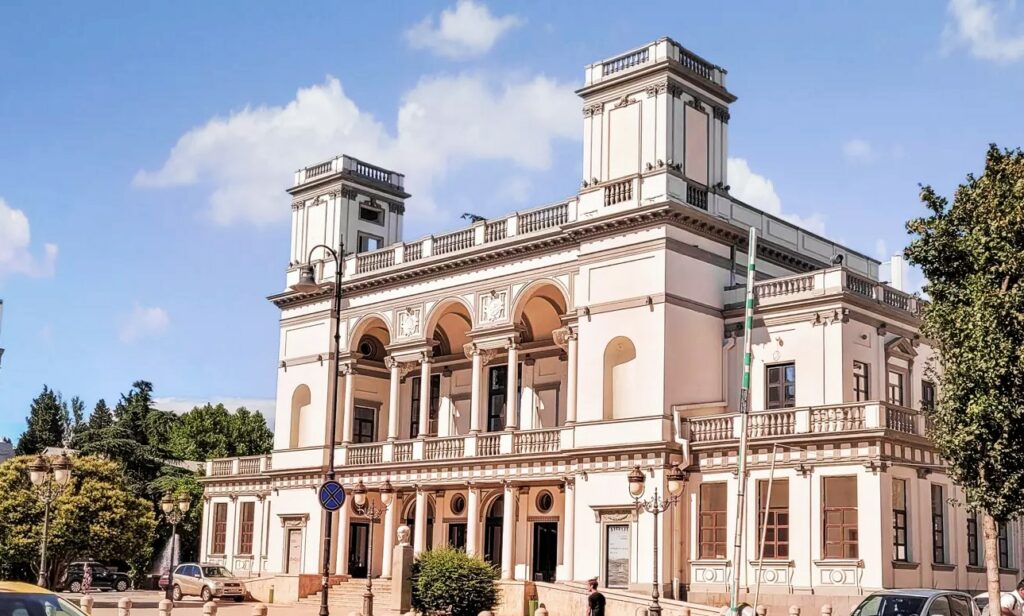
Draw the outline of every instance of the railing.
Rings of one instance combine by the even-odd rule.
[[[730,416],[716,416],[707,418],[694,418],[689,421],[691,428],[691,441],[696,443],[721,441],[734,438],[733,425],[733,418]]]
[[[782,411],[772,411],[750,415],[747,427],[748,436],[753,438],[787,436],[795,434],[795,410],[784,410]]]
[[[693,72],[705,79],[711,81],[715,82],[715,66],[711,64],[684,48],[679,47],[680,61],[684,68]]]
[[[882,301],[884,303],[902,310],[910,310],[910,296],[894,289],[888,288],[883,288]]]
[[[378,182],[400,188],[404,188],[404,175],[362,161],[348,156],[343,156],[343,166],[344,170],[356,175]]]
[[[357,273],[362,273],[369,272],[389,267],[395,264],[395,253],[393,248],[385,250],[356,255],[356,269]]]
[[[813,290],[815,282],[813,275],[804,275],[804,276],[780,278],[767,281],[756,285],[754,291],[755,296],[759,298],[765,298],[793,294]]]
[[[232,475],[234,471],[232,460],[228,459],[229,460],[214,460],[212,464],[211,476],[223,476]]]
[[[392,457],[394,462],[400,462],[411,461],[413,458],[413,442],[396,442],[393,446],[393,452]]]
[[[496,456],[500,454],[500,436],[497,434],[486,434],[478,437],[477,442],[477,456]]]
[[[645,47],[607,61],[602,64],[602,73],[604,77],[615,73],[647,62],[649,57],[649,48]]]
[[[864,404],[814,408],[811,410],[810,421],[810,432],[815,433],[825,433],[842,432],[854,430],[863,430],[866,426],[866,416]]]
[[[488,243],[505,239],[507,235],[508,220],[500,220],[495,222],[487,222],[485,226],[484,237],[485,243]]]
[[[916,422],[917,414],[912,410],[894,406],[888,406],[886,416],[886,427],[892,430],[908,434],[918,434]]]
[[[422,242],[405,245],[404,258],[405,263],[421,259],[423,251],[423,246]]]
[[[867,297],[874,298],[874,289],[876,284],[875,282],[852,274],[848,272],[846,276],[846,281],[845,288],[853,292]]]
[[[560,430],[540,430],[538,431],[518,432],[514,434],[513,441],[513,452],[519,454],[523,454],[553,452],[558,451],[560,446]]]
[[[373,443],[369,444],[359,444],[348,446],[348,464],[353,465],[378,464],[382,461],[383,446],[378,443]]]
[[[446,254],[468,248],[474,245],[474,230],[470,228],[435,237],[433,241],[433,255],[439,255]]]
[[[611,184],[604,187],[604,205],[608,206],[631,200],[633,196],[633,181],[630,179]]]
[[[531,233],[560,225],[568,222],[568,205],[563,203],[518,215],[518,234],[524,234]]]
[[[247,457],[239,459],[238,472],[239,475],[254,475],[260,473],[260,461],[262,456],[257,457]]]
[[[686,198],[688,204],[706,211],[708,208],[708,190],[692,185],[687,185]]]
[[[460,458],[464,456],[465,450],[465,441],[464,437],[454,437],[452,438],[442,438],[426,441],[424,453],[427,460],[438,460]]]
[[[843,267],[833,267],[806,274],[799,274],[777,278],[755,283],[754,294],[760,300],[767,300],[771,303],[821,296],[828,294],[840,292],[862,297],[875,302],[916,316],[920,315],[925,303],[919,298],[855,273]],[[743,289],[727,289],[726,304],[737,304],[743,301]]]
[[[329,160],[325,162],[305,168],[305,176],[306,180],[332,172],[334,160]]]

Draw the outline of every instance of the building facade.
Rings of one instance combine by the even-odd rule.
[[[665,38],[586,68],[582,97],[584,174],[577,194],[563,201],[410,242],[400,238],[406,195],[400,174],[345,156],[299,170],[292,188],[292,248],[282,292],[269,297],[281,310],[275,442],[272,455],[208,462],[201,557],[257,577],[319,573],[326,515],[335,516],[331,570],[342,576],[388,576],[397,527],[409,525],[416,553],[448,544],[482,556],[500,568],[502,579],[556,583],[597,578],[606,587],[649,592],[655,570],[667,596],[720,605],[737,565],[742,590],[769,604],[849,602],[876,588],[923,586],[984,590],[980,525],[962,506],[928,437],[922,407],[935,401],[931,346],[920,334],[920,300],[879,281],[879,262],[743,203],[730,195],[726,167],[730,105],[736,100],[725,84],[726,71]],[[736,506],[743,306],[749,227],[759,232],[749,427],[750,446],[742,562],[731,562]],[[321,510],[315,497],[333,446],[339,480],[351,487],[361,480],[373,491],[388,479],[400,493],[380,524],[374,525],[347,506],[333,515]],[[636,511],[626,477],[636,465],[646,474],[648,491],[665,492],[668,468],[683,469],[687,482],[675,506],[658,518]],[[312,246],[344,246],[340,374],[331,374],[333,262]],[[1009,585],[1021,563],[1016,528],[1002,528],[999,559]],[[317,293],[291,291],[309,258],[324,283]],[[330,413],[336,413],[337,430],[329,435]],[[328,408],[337,387],[339,408]]]

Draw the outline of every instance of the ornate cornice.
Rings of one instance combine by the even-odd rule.
[[[583,117],[589,117],[597,115],[601,115],[603,112],[604,103],[592,103],[594,104],[587,105],[583,107]]]
[[[727,125],[730,119],[730,114],[727,108],[717,106],[713,106],[713,113],[714,119],[721,121]]]

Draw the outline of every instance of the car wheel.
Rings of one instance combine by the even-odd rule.
[[[77,593],[81,592],[82,588],[81,582],[77,581],[73,581],[69,586],[69,590],[73,593]]]
[[[182,601],[183,595],[180,587],[177,584],[172,587],[172,599],[175,601]]]
[[[245,597],[241,596],[236,596],[235,598],[234,596],[234,601],[239,603],[243,601]]]
[[[127,591],[129,585],[127,580],[118,580],[115,584],[115,590],[118,592],[123,592]]]
[[[203,602],[208,602],[212,600],[212,593],[208,587],[204,587],[201,591],[200,596]]]

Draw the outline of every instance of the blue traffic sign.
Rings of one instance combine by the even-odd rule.
[[[330,511],[337,511],[343,506],[346,499],[346,494],[342,485],[338,482],[334,480],[328,480],[321,485],[318,491],[318,495],[320,503],[323,509]]]

